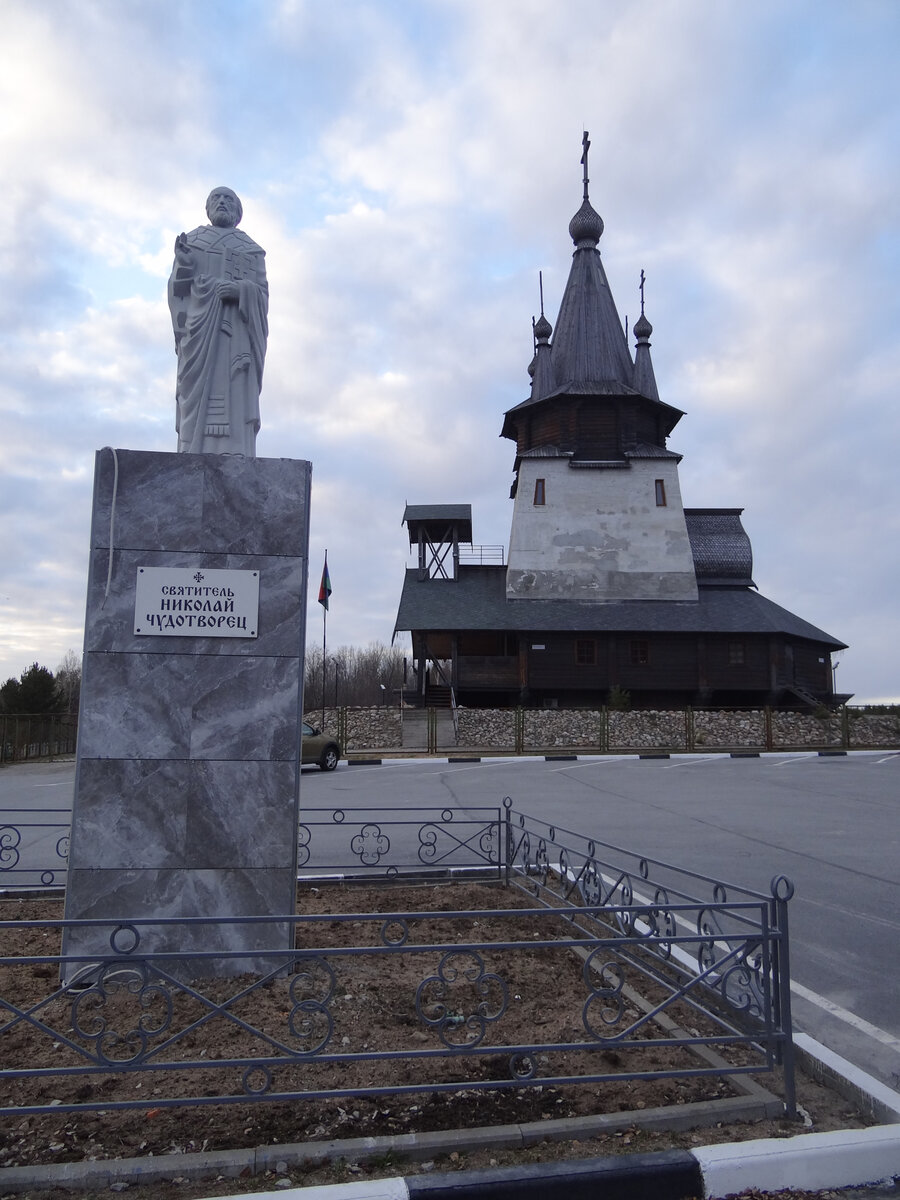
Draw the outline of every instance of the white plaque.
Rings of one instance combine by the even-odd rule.
[[[144,636],[223,637],[256,638],[258,629],[259,571],[191,568],[167,568],[139,567],[136,580],[134,634]]]

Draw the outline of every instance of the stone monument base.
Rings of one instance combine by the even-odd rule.
[[[229,919],[286,917],[295,907],[308,525],[311,465],[302,461],[105,449],[97,453],[76,782],[65,914],[67,920],[102,920],[105,925],[68,927],[63,940],[67,979],[117,954],[134,963],[147,953],[189,955],[164,965],[184,978],[268,970],[289,959],[294,933],[287,921],[262,920],[236,924]],[[228,609],[229,576],[210,572],[234,572],[233,582],[258,581],[258,609],[244,623]],[[165,584],[154,612],[136,611],[136,581],[164,568],[153,578],[187,580],[187,588]]]

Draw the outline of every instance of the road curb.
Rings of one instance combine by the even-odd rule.
[[[703,1178],[701,1166],[689,1151],[671,1150],[651,1153],[469,1171],[454,1171],[336,1185],[279,1190],[271,1192],[239,1195],[231,1200],[262,1200],[288,1197],[297,1200],[596,1200],[597,1195],[606,1200],[680,1200],[703,1195]]]
[[[862,1129],[806,1134],[788,1139],[761,1139],[757,1141],[699,1148],[691,1151],[703,1171],[705,1197],[712,1200],[752,1188],[759,1191],[820,1190],[892,1183],[900,1174],[900,1128],[899,1124]]]
[[[900,1124],[712,1146],[690,1150],[675,1150],[484,1170],[447,1172],[313,1187],[283,1188],[267,1193],[240,1194],[231,1200],[364,1200],[594,1200],[679,1200],[699,1196],[715,1200],[744,1191],[825,1190],[893,1183],[900,1174]]]
[[[860,1111],[882,1125],[900,1124],[900,1094],[811,1037],[804,1033],[795,1033],[793,1039],[798,1064],[812,1077],[838,1093],[858,1107]]]

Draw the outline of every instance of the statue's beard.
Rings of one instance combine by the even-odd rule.
[[[211,222],[214,226],[221,227],[232,227],[236,225],[236,221],[232,212],[228,210],[214,209],[210,215]]]

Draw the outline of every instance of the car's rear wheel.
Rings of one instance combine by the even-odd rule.
[[[318,764],[321,770],[326,771],[331,771],[335,769],[339,760],[338,749],[333,745],[327,746],[321,757]]]

